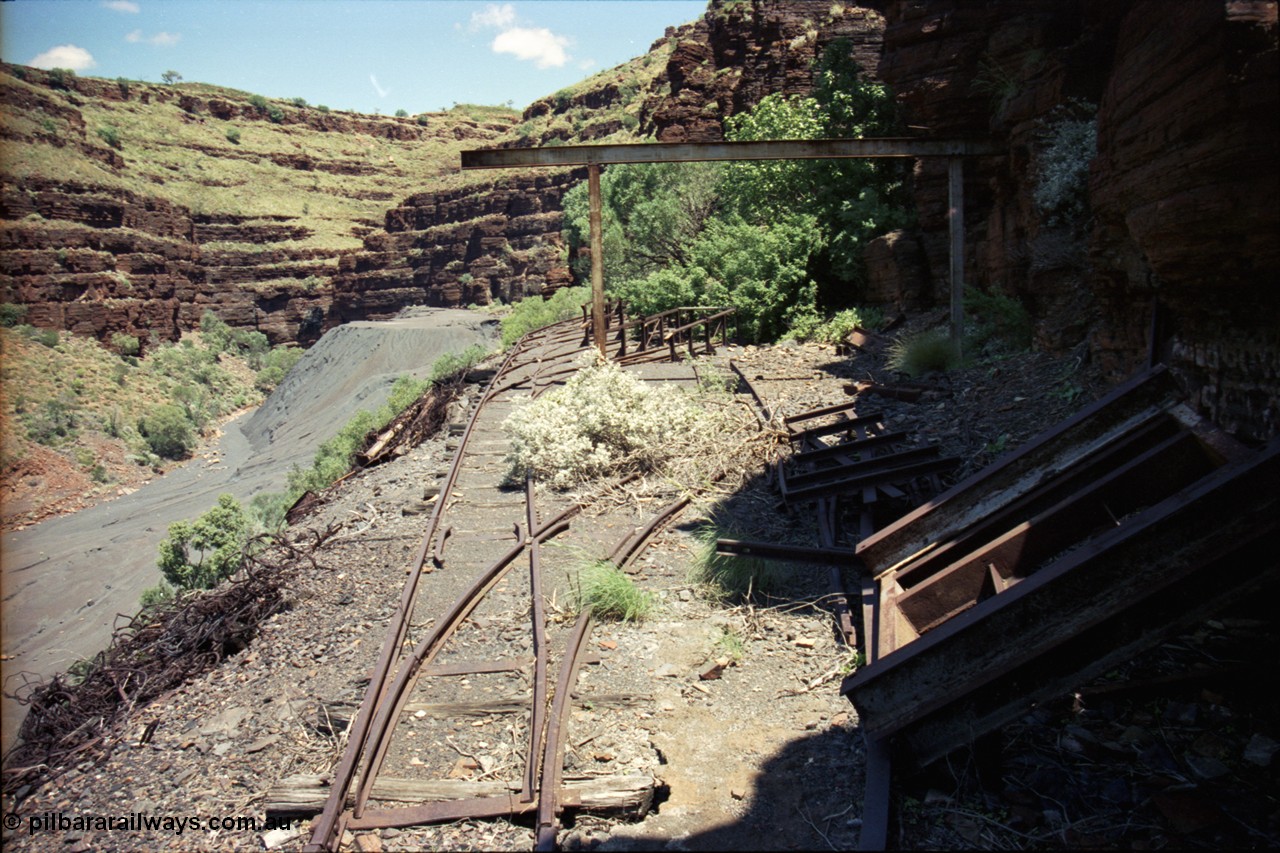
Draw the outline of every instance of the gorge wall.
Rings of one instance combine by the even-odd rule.
[[[1017,296],[1033,313],[1040,347],[1062,351],[1085,342],[1111,378],[1120,379],[1146,362],[1151,348],[1174,369],[1196,405],[1217,422],[1246,438],[1276,435],[1280,422],[1280,307],[1273,290],[1280,279],[1280,205],[1280,89],[1276,2],[1161,3],[1150,0],[1010,0],[987,2],[894,0],[883,7],[887,24],[879,74],[896,92],[909,124],[930,135],[989,137],[1008,153],[966,165],[966,280],[984,289]],[[871,250],[879,299],[910,304],[944,304],[947,284],[946,164],[922,161],[914,171],[919,230],[883,238]],[[1044,183],[1052,179],[1049,149],[1071,123],[1096,127],[1096,150],[1081,149],[1083,204],[1075,211],[1045,210]]]
[[[423,145],[446,134],[465,147],[553,145],[615,139],[718,140],[725,120],[772,92],[807,93],[813,58],[835,38],[848,39],[859,64],[894,90],[911,134],[991,139],[1003,153],[966,162],[966,280],[979,289],[1017,297],[1032,313],[1039,348],[1091,356],[1116,380],[1139,368],[1153,352],[1172,366],[1200,409],[1245,438],[1274,435],[1280,422],[1280,304],[1271,292],[1280,278],[1277,31],[1275,0],[1213,0],[1172,4],[1150,0],[876,0],[855,5],[818,0],[713,0],[701,20],[668,30],[644,58],[537,101],[507,123],[461,122],[424,128],[410,120],[286,110],[282,120],[316,133],[397,137]],[[538,293],[571,282],[560,232],[561,198],[582,176],[568,170],[449,177],[452,166],[417,179],[421,191],[379,196],[380,215],[351,224],[359,247],[301,249],[309,224],[298,214],[248,218],[198,212],[158,197],[64,180],[5,180],[0,199],[0,284],[7,300],[29,304],[28,321],[97,335],[151,329],[166,338],[194,325],[207,305],[233,324],[261,327],[275,341],[308,341],[338,322],[389,317],[408,304],[455,306]],[[946,163],[920,160],[912,175],[918,225],[877,239],[868,249],[870,284],[858,301],[912,309],[944,305],[948,288]],[[121,154],[94,142],[74,103],[42,94],[51,84],[29,69],[31,85],[4,87],[5,106],[40,111],[68,128],[59,141],[114,169]],[[167,98],[191,120],[263,121],[250,102],[225,95],[192,96],[153,86],[122,95],[110,81],[76,80],[76,98]],[[281,168],[311,174],[392,170],[399,165],[302,151],[276,154]]]

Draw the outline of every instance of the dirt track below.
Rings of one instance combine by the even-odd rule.
[[[160,582],[155,553],[171,522],[196,516],[209,509],[223,492],[245,502],[258,493],[282,490],[291,465],[308,465],[318,445],[335,433],[357,410],[382,405],[396,377],[406,372],[425,378],[438,356],[479,343],[492,346],[496,338],[496,322],[482,313],[451,309],[416,309],[390,321],[348,323],[329,332],[310,350],[261,408],[226,424],[219,439],[186,464],[129,495],[3,536],[3,670],[5,694],[19,687],[22,672],[47,677],[100,650],[109,641],[118,614],[134,614],[141,591]],[[4,751],[11,745],[25,711],[8,697],[2,699]]]

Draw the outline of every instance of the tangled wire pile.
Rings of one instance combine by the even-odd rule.
[[[314,555],[342,528],[339,524],[322,531],[308,529],[291,539],[254,539],[246,548],[241,570],[216,589],[186,593],[167,603],[148,608],[117,627],[108,647],[85,665],[46,681],[26,679],[11,697],[29,707],[16,745],[6,757],[3,785],[4,796],[20,799],[44,782],[54,778],[81,761],[104,759],[123,736],[120,731],[133,710],[213,668],[224,658],[245,648],[262,622],[284,608],[287,583],[305,566],[320,568]],[[149,728],[141,737],[144,743],[151,735]]]

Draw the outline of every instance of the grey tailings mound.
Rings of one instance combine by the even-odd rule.
[[[108,642],[117,614],[134,614],[142,591],[160,581],[156,549],[171,522],[197,516],[211,507],[222,492],[246,502],[258,493],[283,490],[291,465],[308,466],[318,445],[333,435],[357,410],[377,408],[384,402],[396,377],[406,372],[425,379],[439,356],[479,343],[493,347],[497,338],[497,322],[485,314],[457,309],[411,309],[392,321],[348,323],[330,331],[310,349],[258,411],[225,424],[223,435],[210,451],[129,495],[3,537],[3,608],[4,692],[12,692],[21,680],[10,676],[25,671],[47,677],[100,650]],[[12,744],[24,710],[9,698],[2,699],[4,750]]]

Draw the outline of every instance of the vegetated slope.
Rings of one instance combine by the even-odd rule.
[[[197,517],[213,506],[222,492],[246,502],[259,493],[283,491],[290,466],[307,467],[320,443],[329,438],[359,409],[375,409],[385,402],[395,377],[408,372],[424,379],[440,356],[478,344],[490,346],[496,339],[496,325],[488,314],[469,311],[429,311],[390,322],[352,324],[330,332],[305,354],[289,377],[252,418],[240,418],[225,425],[221,436],[195,459],[132,493],[4,536],[4,674],[25,671],[48,676],[101,649],[109,639],[117,613],[136,613],[140,592],[158,583],[157,548],[170,522]],[[10,700],[3,699],[4,734],[11,739],[23,711]]]
[[[219,421],[233,412],[258,405],[265,396],[254,365],[262,355],[243,355],[208,345],[199,332],[187,333],[181,346],[155,346],[145,358],[122,356],[87,338],[20,326],[0,329],[0,347],[4,358],[0,373],[0,413],[3,474],[0,478],[3,512],[0,528],[11,529],[82,508],[95,500],[126,494],[177,463],[157,455],[142,434],[144,421],[162,407],[180,406],[190,439],[195,444],[201,432],[216,433]]]
[[[109,81],[8,65],[0,66],[4,171],[0,194],[0,284],[4,301],[29,305],[28,323],[107,338],[115,331],[174,340],[180,330],[193,328],[208,307],[233,326],[260,329],[275,342],[312,342],[330,325],[331,279],[341,252],[360,246],[360,237],[382,224],[387,203],[415,192],[436,176],[456,169],[459,150],[486,142],[514,123],[517,113],[502,108],[466,109],[408,117],[365,116],[194,84],[157,85]]]

